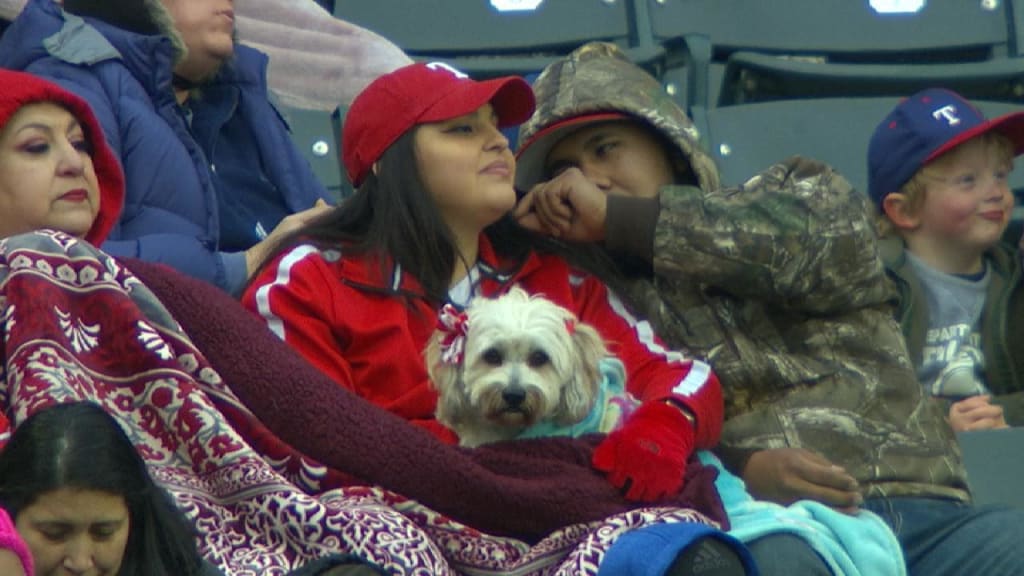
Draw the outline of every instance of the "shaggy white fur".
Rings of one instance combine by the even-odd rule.
[[[598,369],[599,361],[609,354],[605,343],[593,327],[579,322],[573,313],[545,298],[528,295],[522,288],[516,287],[497,299],[478,298],[472,302],[456,327],[436,330],[425,351],[428,372],[439,394],[436,418],[458,434],[462,446],[473,446],[513,438],[535,423],[549,421],[562,425],[571,425],[585,418],[593,406],[602,378]]]

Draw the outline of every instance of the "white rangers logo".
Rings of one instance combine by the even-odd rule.
[[[934,111],[931,115],[937,120],[945,119],[950,126],[957,126],[961,121],[957,115],[957,110],[955,106],[951,105],[947,105]]]
[[[468,75],[455,68],[450,65],[443,62],[435,62],[426,63],[426,66],[432,70],[444,70],[449,72],[457,78],[464,79],[469,77]]]

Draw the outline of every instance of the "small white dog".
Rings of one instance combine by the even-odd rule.
[[[450,306],[442,310],[438,328],[424,352],[431,381],[439,392],[436,419],[457,433],[464,447],[514,438],[533,425],[544,422],[560,426],[572,425],[586,418],[595,404],[603,379],[598,365],[610,352],[594,327],[579,322],[572,312],[542,297],[532,297],[519,287],[513,287],[506,295],[493,299],[478,298],[461,314]]]

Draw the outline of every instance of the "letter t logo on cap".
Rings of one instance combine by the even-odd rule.
[[[437,70],[442,69],[449,72],[457,78],[464,79],[469,77],[468,75],[453,67],[443,62],[439,62],[435,61],[429,63],[425,65],[432,70]]]
[[[957,116],[957,111],[955,106],[951,105],[947,105],[934,111],[932,115],[936,120],[945,119],[950,126],[955,126],[959,124],[961,120]]]

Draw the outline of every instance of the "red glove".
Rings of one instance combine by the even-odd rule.
[[[607,473],[609,481],[617,488],[626,490],[626,499],[641,501],[656,501],[677,493],[682,486],[686,463],[694,447],[694,426],[681,410],[662,401],[653,401],[641,405],[618,430],[613,431],[594,451],[591,464],[597,469]]]

